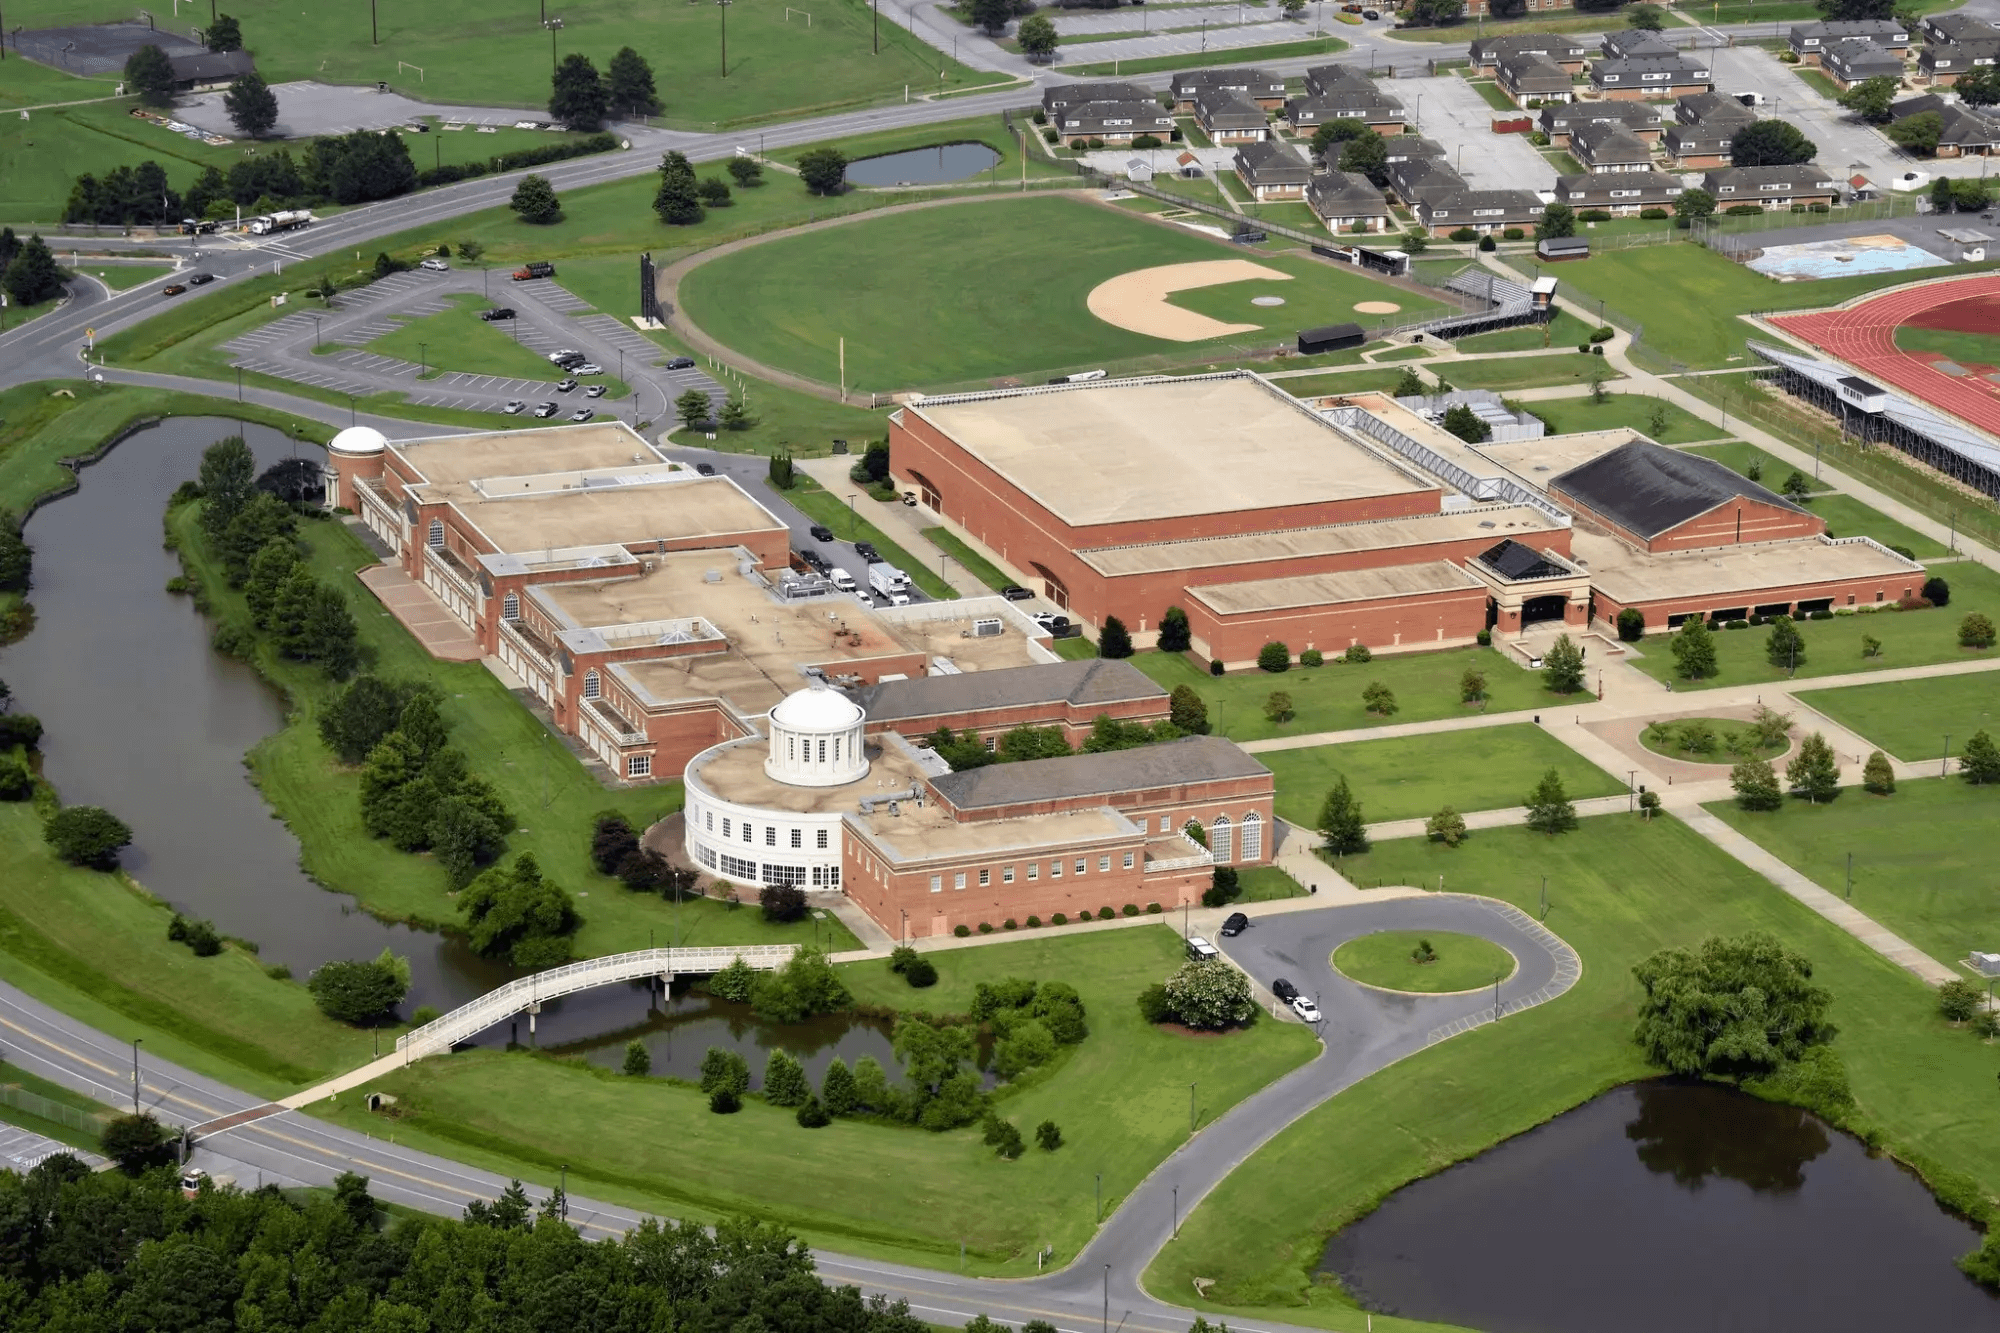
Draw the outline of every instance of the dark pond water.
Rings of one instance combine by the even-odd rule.
[[[846,178],[849,183],[861,186],[889,186],[903,184],[930,184],[963,180],[988,170],[1001,161],[1001,155],[984,143],[960,142],[912,150],[854,161],[847,166]]]
[[[1916,1178],[1804,1112],[1712,1086],[1656,1081],[1620,1088],[1470,1161],[1398,1191],[1379,1210],[1332,1238],[1322,1263],[1371,1309],[1502,1333],[1710,1333],[1879,1333],[1887,1329],[2000,1330],[2000,1302],[1959,1274],[1952,1261],[1980,1243],[1977,1229],[1943,1211]]]
[[[773,1049],[783,1049],[801,1061],[816,1087],[830,1062],[838,1056],[851,1066],[861,1056],[873,1056],[893,1078],[898,1066],[892,1054],[891,1022],[849,1014],[820,1014],[803,1023],[783,1026],[765,1023],[753,1014],[749,1005],[729,1002],[678,984],[672,996],[662,1000],[657,987],[633,986],[624,990],[627,1025],[605,1031],[603,1011],[590,1014],[580,1035],[575,1019],[545,1011],[538,1024],[540,1047],[614,1069],[622,1066],[625,1045],[634,1038],[644,1042],[652,1058],[651,1073],[696,1079],[708,1048],[721,1046],[741,1054],[752,1069],[752,1089],[761,1088],[764,1065]],[[524,1019],[517,1025],[520,1041],[528,1038]]]

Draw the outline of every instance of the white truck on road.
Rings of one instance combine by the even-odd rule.
[[[309,210],[289,210],[252,218],[247,225],[251,233],[257,235],[265,235],[287,231],[311,224],[315,220]]]
[[[908,594],[910,583],[906,574],[898,568],[887,563],[877,562],[868,567],[868,581],[872,591],[896,605],[908,604]]]

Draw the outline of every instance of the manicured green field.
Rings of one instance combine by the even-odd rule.
[[[1651,723],[1639,734],[1640,743],[1651,752],[1690,763],[1706,763],[1729,766],[1738,758],[1723,747],[1722,740],[1734,733],[1748,734],[1749,728],[1743,720],[1730,718],[1677,718],[1672,720]],[[1713,748],[1703,751],[1690,751],[1683,742],[1683,727],[1697,722],[1706,723],[1716,743]],[[1790,741],[1771,746],[1756,746],[1756,757],[1769,759],[1786,752],[1790,747]]]
[[[1822,98],[1831,103],[1837,103],[1841,93],[1839,87],[1825,74],[1817,70],[1799,66],[1793,67],[1792,72]],[[1803,11],[1806,7],[1781,4],[1773,7],[1779,9],[1799,8]]]
[[[706,1219],[746,1212],[791,1228],[818,1245],[937,1268],[957,1269],[962,1241],[967,1272],[1032,1277],[1037,1247],[1052,1244],[1057,1266],[1069,1262],[1093,1231],[1099,1173],[1106,1213],[1190,1134],[1190,1084],[1197,1085],[1194,1110],[1203,1124],[1319,1051],[1313,1036],[1297,1024],[1265,1022],[1224,1037],[1193,1036],[1145,1024],[1133,1002],[1140,989],[1172,973],[1185,959],[1179,930],[1163,925],[1066,937],[1050,928],[1006,943],[935,953],[939,983],[918,992],[876,960],[843,968],[858,1003],[945,1012],[964,1012],[976,982],[1016,977],[1069,981],[1083,998],[1090,1034],[1084,1042],[998,1097],[994,1110],[1020,1128],[1032,1145],[1016,1163],[999,1159],[973,1126],[938,1135],[907,1127],[842,1120],[819,1132],[798,1128],[792,1112],[751,1099],[737,1116],[714,1116],[695,1087],[662,1079],[635,1079],[535,1056],[471,1052],[423,1062],[381,1084],[403,1098],[393,1126],[343,1103],[323,1113],[350,1124],[538,1181],[554,1182],[559,1164],[594,1195],[670,1215]],[[1032,1146],[1034,1128],[1046,1118],[1060,1126],[1064,1145],[1053,1153]]]
[[[890,22],[881,25],[881,54],[873,54],[872,11],[858,0],[824,0],[803,10],[772,0],[737,0],[726,17],[727,72],[722,68],[723,16],[699,5],[647,5],[636,0],[601,0],[584,7],[564,7],[554,54],[585,53],[602,72],[617,49],[631,44],[651,62],[668,123],[697,129],[751,118],[778,119],[870,100],[901,99],[905,84],[929,92],[999,81],[1001,76],[970,71]],[[302,79],[368,85],[384,80],[399,92],[431,102],[544,108],[548,97],[553,45],[538,10],[499,11],[465,0],[412,0],[378,11],[379,44],[371,44],[370,14],[341,8],[261,9],[243,16],[244,39],[270,84]],[[33,27],[126,19],[131,13],[100,0],[39,0],[23,18]]]
[[[1562,283],[1589,297],[1607,301],[1611,310],[1644,324],[1644,343],[1650,350],[1700,369],[1750,361],[1743,342],[1752,330],[1736,316],[1757,311],[1805,309],[1834,305],[1863,293],[1911,282],[1911,273],[1892,273],[1788,283],[1776,282],[1702,247],[1691,244],[1668,244],[1597,253],[1584,262],[1563,265]],[[1955,267],[1952,272],[1974,272],[1991,265]],[[1942,276],[1940,270],[1930,269],[1923,276]]]
[[[1146,1273],[1147,1288],[1164,1299],[1188,1301],[1194,1277],[1212,1281],[1207,1318],[1253,1316],[1363,1333],[1364,1313],[1313,1279],[1327,1236],[1409,1180],[1435,1172],[1649,1070],[1630,1041],[1638,990],[1629,968],[1660,947],[1693,946],[1709,935],[1771,930],[1814,962],[1814,981],[1832,990],[1838,1038],[1864,1121],[1878,1124],[1898,1155],[1925,1157],[1972,1176],[1988,1195],[2000,1187],[2000,1142],[1989,1131],[1993,1086],[1993,1052],[1976,1038],[1937,1019],[1930,989],[1776,890],[1675,820],[1613,816],[1586,820],[1578,831],[1552,840],[1519,828],[1492,831],[1455,850],[1411,839],[1384,844],[1348,864],[1391,883],[1431,883],[1444,873],[1448,888],[1501,897],[1539,916],[1541,875],[1548,874],[1548,926],[1576,948],[1584,961],[1581,980],[1555,1002],[1432,1046],[1350,1089],[1302,1118],[1240,1167],[1208,1196]],[[1437,1328],[1374,1316],[1377,1330]]]
[[[1967,367],[1992,367],[2000,364],[2000,335],[1904,325],[1895,329],[1894,340],[1898,350],[1938,355]]]
[[[1944,543],[1923,535],[1849,495],[1837,493],[1825,493],[1809,498],[1806,506],[1827,521],[1829,536],[1868,536],[1886,545],[1908,548],[1917,559],[1924,560],[1948,554]],[[1940,566],[1939,572],[1949,576],[1953,565]]]
[[[1558,770],[1572,799],[1620,793],[1626,787],[1537,726],[1521,724],[1258,753],[1258,758],[1276,775],[1278,815],[1309,830],[1316,825],[1326,792],[1345,775],[1369,822],[1428,817],[1448,805],[1462,812],[1524,805],[1528,792],[1551,766]]]
[[[964,541],[941,526],[924,528],[923,535],[941,552],[991,589],[998,591],[1013,585],[1014,581],[990,561],[967,545]]]
[[[1082,65],[1062,64],[1061,73],[1077,78],[1116,78],[1139,74],[1297,57],[1334,54],[1347,48],[1348,43],[1332,36],[1290,42],[1113,62],[1108,61]]]
[[[1620,428],[1632,429],[1666,444],[1715,438],[1725,432],[1672,403],[1642,395],[1613,393],[1602,403],[1593,403],[1587,398],[1544,400],[1521,404],[1546,421],[1551,435]],[[1656,409],[1663,409],[1666,429],[1655,434],[1651,423]]]
[[[1321,375],[1290,377],[1273,381],[1285,392],[1300,398],[1375,391],[1392,392],[1402,379],[1402,367],[1362,368],[1346,372],[1331,372]]]
[[[1285,899],[1304,895],[1305,890],[1291,874],[1276,865],[1242,867],[1239,871],[1239,887],[1241,892],[1237,902],[1252,902]]]
[[[1555,318],[1547,324],[1521,326],[1454,340],[1452,345],[1461,352],[1468,354],[1529,350],[1543,348],[1572,350],[1585,341],[1596,326],[1593,321],[1580,317],[1566,309],[1559,308]]]
[[[1856,907],[1949,967],[1974,950],[2000,951],[2000,880],[1993,875],[1990,831],[2000,814],[2000,786],[1974,786],[1957,776],[1901,782],[1894,794],[1883,798],[1850,788],[1828,805],[1789,800],[1779,812],[1745,813],[1728,801],[1705,807],[1832,893],[1848,897],[1848,856],[1852,854],[1852,901]]]
[[[499,304],[475,293],[457,293],[449,297],[453,308],[440,313],[402,322],[396,329],[365,344],[369,351],[418,363],[428,369],[423,378],[435,378],[448,371],[454,371],[539,380],[550,386],[562,376],[545,357],[523,346],[513,337],[512,321],[494,323],[479,319],[478,312]],[[625,398],[631,390],[622,382],[607,375],[586,377],[591,383],[608,383],[608,399]]]
[[[782,927],[764,922],[761,913],[703,899],[676,906],[654,896],[633,894],[593,869],[587,855],[591,820],[599,810],[619,810],[640,828],[680,808],[680,784],[609,791],[560,744],[549,743],[543,727],[484,666],[433,660],[352,575],[376,559],[344,525],[330,520],[303,528],[314,574],[344,592],[374,670],[390,678],[433,680],[445,693],[443,713],[454,743],[466,752],[475,772],[493,784],[518,824],[508,840],[508,853],[532,852],[550,878],[577,895],[584,924],[575,941],[580,957],[624,951],[677,939],[686,944],[811,941],[812,921]],[[444,875],[429,858],[403,854],[367,834],[360,823],[359,771],[340,768],[318,738],[315,718],[334,692],[321,672],[277,659],[261,642],[255,664],[286,691],[294,708],[285,727],[253,748],[248,761],[261,792],[300,840],[304,868],[332,890],[353,894],[376,915],[430,925],[457,923],[458,914]],[[217,618],[248,624],[241,594],[229,590],[203,552],[195,506],[172,516],[185,555],[203,577]],[[839,948],[855,947],[844,928],[838,928]]]
[[[1291,281],[1252,280],[1178,292],[1168,302],[1226,322],[1256,324],[1287,342],[1300,330],[1338,322],[1361,322],[1365,327],[1385,320],[1402,323],[1446,312],[1443,305],[1402,290],[1394,290],[1355,271],[1291,254],[1259,255],[1253,262],[1294,275]],[[1355,310],[1358,303],[1378,301],[1399,306],[1392,314],[1367,314]],[[1257,296],[1276,296],[1286,301],[1282,307],[1257,307],[1250,302]]]
[[[21,58],[18,65],[12,63],[17,57],[9,54],[5,80],[0,80],[0,106],[11,108],[112,97],[119,78],[110,75],[99,78],[84,78]]]
[[[1957,631],[1962,617],[1973,610],[2000,619],[2000,575],[1969,562],[1955,562],[1938,567],[1952,589],[1949,607],[1905,612],[1882,610],[1866,615],[1836,615],[1832,620],[1798,622],[1806,653],[1795,674],[1802,678],[1944,662],[2000,660],[1995,650],[1970,650],[1957,646]],[[1754,627],[1715,633],[1719,673],[1699,681],[1683,680],[1676,672],[1668,638],[1649,635],[1643,646],[1646,655],[1631,659],[1634,666],[1661,681],[1672,680],[1675,691],[1720,685],[1771,682],[1792,678],[1788,668],[1771,666],[1764,652],[1769,629]],[[1878,638],[1883,647],[1878,657],[1862,657],[1862,636]],[[1925,576],[1913,573],[1908,580],[1912,594],[1919,591]],[[1902,591],[1901,584],[1887,588],[1891,608]]]
[[[1489,985],[1512,974],[1519,966],[1513,955],[1499,945],[1474,936],[1443,932],[1383,932],[1358,937],[1338,947],[1331,956],[1332,967],[1355,981],[1385,989],[1428,994],[1463,992]],[[1432,946],[1435,957],[1419,962],[1417,952],[1425,942]]]
[[[1686,451],[1713,459],[1747,477],[1753,463],[1761,469],[1760,483],[1776,491],[1794,469],[1792,465],[1777,459],[1761,447],[1742,441],[1727,442],[1689,446]],[[1831,489],[1823,482],[1813,482],[1809,469],[1803,473],[1816,492]]]
[[[1596,356],[1578,354],[1573,349],[1565,353],[1553,353],[1543,356],[1501,358],[1440,363],[1436,368],[1441,377],[1455,388],[1506,391],[1536,387],[1589,382],[1593,370],[1603,370],[1607,383],[1624,378]],[[1543,410],[1541,402],[1533,404],[1536,411]]]
[[[1563,699],[1544,690],[1539,674],[1527,672],[1493,649],[1469,648],[1380,658],[1366,665],[1329,662],[1320,668],[1296,667],[1277,675],[1250,668],[1216,678],[1185,655],[1142,651],[1130,661],[1167,690],[1185,682],[1203,696],[1213,732],[1241,741],[1461,716],[1480,711],[1461,702],[1460,682],[1465,670],[1474,669],[1487,676],[1488,711],[1499,712],[1534,707],[1560,707]],[[1400,710],[1388,719],[1366,714],[1360,693],[1372,680],[1390,685]],[[1270,723],[1263,710],[1270,694],[1282,690],[1291,696],[1296,716],[1287,723]]]
[[[1238,252],[1219,241],[1074,199],[1027,196],[912,211],[755,245],[697,267],[681,285],[686,318],[723,343],[753,359],[831,384],[840,382],[840,340],[846,338],[846,383],[853,389],[883,391],[1011,375],[1025,378],[1056,369],[1139,358],[1193,360],[1210,344],[1178,344],[1115,328],[1090,314],[1085,299],[1100,282],[1133,269],[1230,257]],[[1301,276],[1286,284],[1285,332],[1302,318],[1292,312],[1342,306],[1350,319],[1354,302],[1376,298],[1414,305],[1407,293],[1324,265],[1260,254],[1255,262],[1295,269]]]
[[[1905,762],[1941,758],[1945,752],[1945,737],[1952,737],[1953,754],[1960,752],[1965,738],[1981,728],[2000,733],[2000,677],[1983,673],[1916,680],[1889,682],[1801,692],[1798,698]]]
[[[96,267],[85,261],[78,265],[76,271],[86,273],[103,281],[114,290],[119,291],[155,281],[164,282],[173,269],[166,265],[107,264]]]

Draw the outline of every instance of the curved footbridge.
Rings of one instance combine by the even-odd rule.
[[[520,1013],[529,1015],[531,1032],[543,1004],[570,994],[610,984],[653,978],[666,985],[682,974],[712,975],[739,959],[754,970],[773,971],[785,965],[801,946],[794,944],[752,946],[695,948],[658,948],[599,957],[520,977],[398,1038],[395,1053],[286,1098],[278,1106],[295,1109],[365,1083],[429,1055],[447,1052],[456,1044]]]

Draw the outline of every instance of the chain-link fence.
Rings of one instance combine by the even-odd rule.
[[[109,1111],[87,1111],[28,1091],[15,1084],[0,1085],[0,1104],[39,1118],[94,1137],[100,1136],[112,1117]]]

